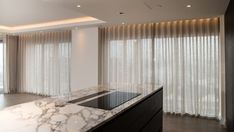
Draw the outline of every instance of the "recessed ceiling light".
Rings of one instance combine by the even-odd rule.
[[[159,8],[164,7],[160,4],[157,4],[157,7],[161,7]]]
[[[188,8],[193,7],[190,5],[185,6]]]
[[[119,12],[120,15],[124,15],[126,13],[122,12]]]
[[[82,5],[77,5],[78,8],[82,7],[80,6]]]

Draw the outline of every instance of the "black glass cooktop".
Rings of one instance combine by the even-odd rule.
[[[109,94],[108,94],[97,98],[80,104],[78,105],[84,106],[96,108],[107,110],[110,110],[130,100],[140,95],[139,93],[122,92],[114,92]]]

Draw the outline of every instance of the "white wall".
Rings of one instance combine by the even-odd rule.
[[[72,48],[71,67],[71,90],[74,91],[85,88],[98,85],[98,27],[86,27],[88,28],[84,28],[73,30],[72,33]]]

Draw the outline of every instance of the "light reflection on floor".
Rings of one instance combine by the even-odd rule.
[[[19,104],[28,102],[44,98],[44,97],[36,95],[28,94],[0,94],[0,109],[10,106]]]

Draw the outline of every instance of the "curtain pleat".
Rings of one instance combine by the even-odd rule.
[[[132,83],[150,83],[152,80],[152,65],[153,61],[152,52],[152,46],[153,44],[151,39],[153,34],[151,29],[152,29],[153,24],[149,25],[150,24],[143,24],[141,25],[133,25],[125,26],[116,26],[112,28],[105,28],[100,31],[101,41],[102,45],[100,45],[101,49],[100,61],[102,65],[100,69],[103,72],[100,72],[99,77],[100,77],[99,82],[103,84],[127,83],[131,82]]]
[[[18,60],[18,88],[19,92],[24,93],[31,93],[50,96],[52,95],[65,94],[70,92],[70,68],[71,46],[71,31],[59,31],[57,32],[48,32],[32,33],[20,34],[19,37]]]
[[[214,117],[221,120],[222,116],[221,99],[221,90],[220,79],[224,76],[221,76],[221,51],[219,18],[213,18],[209,19],[185,20],[178,21],[144,24],[120,25],[122,26],[104,27],[100,28],[100,53],[99,84],[116,84],[120,83],[143,84],[162,84],[164,88],[164,101],[163,106],[164,112],[186,114],[209,117]]]

